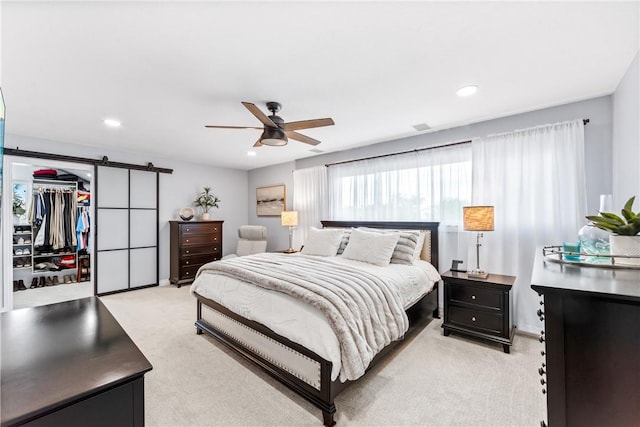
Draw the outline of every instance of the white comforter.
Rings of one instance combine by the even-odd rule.
[[[342,365],[340,347],[338,340],[327,320],[319,310],[301,302],[288,295],[263,288],[223,275],[208,272],[200,275],[191,287],[191,291],[203,297],[217,302],[244,317],[261,323],[274,331],[300,344],[333,363],[332,380],[336,379],[341,372]],[[416,261],[414,266],[394,264],[382,267],[338,257],[331,257],[332,262],[367,270],[379,277],[386,279],[391,286],[395,287],[401,296],[401,301],[405,309],[430,290],[440,277],[435,268],[425,261]],[[296,254],[287,257],[309,256]],[[346,380],[342,373],[341,380]]]

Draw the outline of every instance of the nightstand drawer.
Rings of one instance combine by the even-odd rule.
[[[456,324],[494,335],[500,335],[502,332],[503,316],[499,314],[489,313],[454,306],[450,306],[448,309],[448,317],[451,324]]]
[[[452,284],[449,287],[449,302],[459,302],[481,306],[499,310],[502,310],[502,293],[498,291],[494,291],[482,289],[473,286]]]

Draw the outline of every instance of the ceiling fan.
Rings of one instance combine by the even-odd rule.
[[[321,141],[296,132],[297,130],[313,128],[334,125],[334,121],[330,118],[315,119],[291,122],[286,122],[276,114],[281,108],[281,104],[277,102],[266,102],[267,109],[273,114],[266,116],[255,104],[247,102],[241,102],[258,120],[264,124],[264,127],[232,126],[205,125],[206,128],[239,129],[262,129],[263,133],[254,145],[254,147],[259,147],[263,145],[274,146],[285,146],[288,142],[288,138],[312,145],[318,145]]]

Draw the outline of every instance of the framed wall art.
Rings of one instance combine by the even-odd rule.
[[[285,185],[271,185],[273,186],[256,187],[256,212],[258,216],[280,216],[282,211],[286,210],[286,189]]]

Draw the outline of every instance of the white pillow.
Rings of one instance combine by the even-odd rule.
[[[310,227],[307,234],[307,238],[301,252],[308,255],[329,256],[335,256],[342,240],[343,230],[339,229],[318,229],[314,227]]]
[[[421,259],[421,256],[425,241],[426,235],[426,231],[420,231],[420,233],[418,241],[416,245],[414,256],[414,259]]]
[[[384,266],[388,265],[399,238],[399,234],[395,233],[381,234],[382,233],[367,232],[357,229],[353,229],[347,245],[342,254],[343,257],[346,258],[369,263],[380,266]]]

